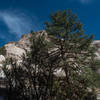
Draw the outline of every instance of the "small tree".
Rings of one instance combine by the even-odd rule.
[[[19,64],[11,59],[6,61],[5,64],[4,71],[7,77],[8,81],[8,94],[9,100],[48,100],[48,99],[52,100],[53,98],[53,84],[54,72],[57,66],[54,64],[57,63],[58,59],[56,59],[57,55],[53,55],[53,52],[49,52],[50,45],[48,43],[45,38],[45,34],[39,35],[33,32],[32,31],[32,36],[30,40],[31,40],[31,51],[29,52],[27,52],[27,54],[23,56],[22,62]],[[7,64],[8,66],[9,64],[11,69],[9,69],[7,68]]]

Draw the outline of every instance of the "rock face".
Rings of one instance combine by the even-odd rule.
[[[8,44],[4,45],[4,46],[6,53],[3,57],[3,55],[0,55],[0,66],[2,66],[2,62],[6,60],[4,59],[11,57],[19,61],[20,62],[22,55],[26,53],[26,51],[30,51],[30,47],[29,49],[30,45],[30,41],[29,38],[33,35],[29,33],[30,34],[27,34],[23,35],[19,41],[15,42],[9,42]],[[98,51],[96,53],[97,57],[96,58],[100,60],[100,40],[96,40],[92,43],[97,49],[98,47]],[[37,36],[43,34],[45,34],[47,37],[47,33],[43,30],[44,31],[39,31],[37,32]]]
[[[7,58],[11,57],[17,60],[21,59],[21,56],[27,52],[25,51],[29,51],[29,47],[30,43],[29,39],[31,36],[31,34],[26,34],[24,35],[23,35],[19,41],[15,42],[9,42],[8,44],[4,45],[6,52],[6,53],[5,57]]]
[[[6,55],[4,57],[6,58],[11,57],[18,60],[22,58],[20,57],[24,54],[25,54],[26,51],[30,51],[30,50],[29,46],[30,48],[30,43],[29,39],[32,35],[30,33],[28,34],[23,35],[19,41],[15,42],[9,42],[8,44],[4,45],[6,51]],[[95,58],[100,59],[100,40],[95,40],[92,44],[98,49],[96,53],[97,57]],[[37,32],[37,36],[41,34],[43,34],[47,35],[47,33],[43,30],[44,31],[39,31]],[[4,59],[1,55],[0,57],[0,61],[1,63],[2,59]]]
[[[29,38],[33,35],[29,33],[30,34],[27,34],[23,35],[19,41],[15,42],[9,42],[8,44],[4,45],[5,51],[6,51],[5,58],[7,58],[11,57],[15,59],[20,60],[22,55],[26,53],[26,51],[30,51],[30,39]],[[39,34],[46,34],[46,33],[43,29],[43,31],[36,32],[38,37]],[[1,58],[0,57],[0,59],[1,59]]]
[[[19,41],[15,42],[9,42],[8,44],[4,45],[5,51],[6,49],[6,53],[3,57],[3,55],[0,55],[0,64],[2,61],[3,60],[6,58],[11,57],[18,60],[22,58],[20,57],[24,54],[25,54],[26,51],[30,51],[30,47],[29,49],[30,45],[30,43],[29,39],[32,35],[30,33],[28,34],[23,35]],[[96,40],[92,43],[97,49],[98,47],[98,51],[96,53],[98,59],[100,59],[100,40]],[[44,31],[39,31],[37,32],[37,36],[41,34],[46,34],[47,36],[47,33],[43,30]]]
[[[0,78],[4,78],[5,76],[3,71],[2,68],[3,67],[2,62],[5,61],[5,57],[2,55],[0,55]]]
[[[4,46],[6,53],[3,57],[3,55],[0,55],[0,63],[1,63],[3,59],[4,61],[6,57],[7,58],[11,57],[18,60],[21,60],[21,56],[27,52],[25,51],[30,51],[30,47],[29,49],[30,45],[30,41],[29,38],[33,35],[29,33],[30,34],[27,34],[23,35],[19,41],[15,42],[9,42],[8,44],[4,45]],[[98,51],[96,53],[97,57],[95,58],[100,59],[100,40],[96,40],[92,43],[97,49],[98,47]],[[37,33],[37,36],[43,34],[45,34],[47,36],[46,30],[45,32],[44,30],[42,31],[35,32]]]
[[[18,61],[16,62],[19,63],[23,60],[20,59],[22,59],[22,55],[26,53],[26,51],[30,51],[30,42],[29,38],[33,35],[29,33],[30,34],[24,34],[19,41],[15,42],[10,42],[6,44],[3,46],[5,50],[6,54],[5,52],[5,55],[0,55],[0,79],[1,77],[4,78],[5,77],[3,72],[2,69],[3,64],[2,66],[2,64],[3,60],[4,62],[6,58],[12,58]],[[43,30],[44,31],[40,31],[36,32],[37,34],[37,36],[41,34],[45,34],[47,33]]]
[[[24,53],[25,55],[25,50],[19,47],[12,43],[9,43],[5,45],[6,54],[6,58],[13,57],[11,58],[17,59],[21,59],[21,57]]]
[[[17,43],[16,41],[16,46],[20,48],[26,50],[24,51],[29,51],[30,50],[29,46],[30,48],[30,40],[29,39],[32,35],[30,33],[28,34],[23,35],[19,41]]]
[[[100,60],[100,40],[95,40],[92,44],[97,48],[97,52],[95,53],[97,57],[95,58],[99,60]]]
[[[2,62],[5,61],[5,59],[11,57],[19,61],[17,62],[20,63],[21,61],[22,55],[26,53],[26,51],[30,51],[30,47],[29,49],[30,45],[30,43],[29,39],[32,35],[30,33],[28,34],[23,35],[19,41],[15,42],[9,42],[8,44],[4,45],[4,46],[6,53],[5,55],[0,55],[0,78],[5,78],[4,72],[3,72],[2,67],[2,65],[3,67]],[[100,60],[100,40],[95,40],[92,44],[98,49],[96,53],[97,56],[96,59]],[[64,76],[64,75],[63,71],[59,70],[57,70],[54,74],[58,76]],[[46,35],[48,34],[44,31],[40,31],[36,33],[39,35],[42,34],[46,34]],[[98,98],[100,97],[99,94],[100,94],[98,91],[97,95],[98,93]],[[8,66],[9,68],[11,67],[9,66]],[[100,99],[97,99],[99,100],[100,100]]]
[[[1,64],[4,60],[5,62],[5,57],[2,55],[0,55],[0,62]]]

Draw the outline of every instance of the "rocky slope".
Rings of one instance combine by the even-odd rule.
[[[29,46],[30,48],[30,40],[29,39],[31,36],[30,32],[29,34],[24,34],[19,41],[15,42],[10,42],[4,45],[2,51],[3,49],[4,53],[3,56],[1,52],[0,57],[0,78],[1,78],[5,77],[2,71],[2,66],[3,60],[4,62],[6,58],[12,58],[18,61],[19,63],[21,61],[22,55],[26,53],[26,51],[29,51],[30,50]],[[47,33],[43,30],[44,31],[38,31],[37,34],[43,34]]]
[[[96,57],[99,61],[100,59],[100,40],[95,40],[92,44],[97,48]]]
[[[25,52],[30,50],[29,45],[30,47],[30,43],[29,39],[31,36],[30,32],[29,34],[27,34],[23,35],[19,41],[15,42],[9,42],[8,44],[4,45],[5,53],[4,55],[0,55],[0,70],[2,66],[2,62],[6,60],[4,59],[11,57],[19,61],[20,61],[23,54],[25,54]],[[92,44],[98,48],[98,51],[96,53],[97,57],[95,58],[100,59],[100,40],[97,40],[92,43]],[[45,34],[47,33],[43,30],[44,31],[38,31],[37,34]],[[0,77],[3,77],[2,72],[1,70]]]
[[[5,55],[4,56],[2,55],[1,57],[0,55],[0,62],[2,62],[2,59],[11,57],[15,59],[20,60],[22,55],[25,54],[26,51],[30,51],[30,47],[29,49],[30,45],[30,43],[29,39],[31,36],[30,32],[29,34],[24,34],[19,41],[15,42],[9,42],[9,43],[4,45],[5,51]],[[96,53],[97,57],[95,58],[100,59],[100,40],[95,40],[92,44],[98,49]],[[43,30],[44,31],[38,31],[37,34],[45,34],[47,33]],[[2,56],[4,57],[2,58],[2,57]]]
[[[19,41],[15,42],[9,42],[9,43],[4,45],[5,53],[4,57],[7,58],[11,57],[18,60],[22,58],[20,57],[24,54],[25,54],[26,51],[30,51],[30,47],[29,49],[30,45],[30,40],[28,39],[32,36],[29,32],[29,34],[24,34]],[[45,34],[47,33],[43,30],[44,31],[39,31],[38,30],[37,35],[40,34]]]
[[[29,51],[30,50],[29,46],[30,48],[30,43],[29,39],[31,36],[30,32],[29,34],[27,34],[23,35],[19,41],[15,42],[10,42],[2,47],[5,49],[5,54],[4,55],[0,55],[0,78],[4,78],[5,76],[2,70],[2,62],[6,60],[4,59],[11,57],[19,61],[21,60],[22,55],[26,53],[26,51]],[[96,59],[100,60],[100,40],[96,40],[92,43],[97,49],[98,47],[98,49],[96,53],[97,56]],[[64,73],[60,71],[62,70],[58,70],[56,73],[57,76],[61,75],[60,76],[64,74]],[[38,31],[37,34],[45,34],[47,33],[43,30],[44,31]],[[100,91],[98,92],[97,93],[98,100],[100,100]]]

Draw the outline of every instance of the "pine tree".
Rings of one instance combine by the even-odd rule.
[[[60,90],[55,92],[57,93],[56,96],[57,100],[67,100],[65,99],[72,100],[82,100],[86,99],[84,98],[87,94],[88,92],[89,83],[88,85],[89,80],[87,77],[86,72],[87,74],[86,69],[91,67],[89,66],[94,62],[91,62],[94,56],[94,52],[95,50],[91,45],[91,44],[93,40],[93,35],[89,36],[85,34],[84,33],[83,29],[82,24],[76,15],[74,14],[69,10],[65,11],[59,11],[54,14],[51,15],[51,22],[46,22],[46,32],[47,32],[54,47],[57,48],[58,58],[60,59],[59,63],[55,64],[59,67],[58,68],[62,69],[63,72],[64,70],[65,75],[66,76],[59,79],[58,79],[59,81],[56,80],[58,85],[58,90]]]

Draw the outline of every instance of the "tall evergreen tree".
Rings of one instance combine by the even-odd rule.
[[[59,81],[58,82],[59,91],[57,91],[57,100],[67,100],[65,99],[72,100],[83,100],[85,96],[86,95],[88,90],[87,88],[89,87],[88,83],[89,81],[86,75],[86,73],[87,73],[85,69],[91,67],[89,66],[93,63],[94,53],[95,49],[91,46],[91,44],[93,40],[93,35],[89,36],[85,34],[84,33],[83,29],[82,24],[79,20],[75,14],[74,14],[69,10],[66,11],[68,12],[64,11],[59,11],[54,14],[52,14],[50,18],[51,18],[51,22],[46,22],[46,31],[48,34],[54,47],[57,48],[57,52],[59,56],[58,56],[60,60],[59,63],[57,63],[58,68],[62,69],[63,72],[64,70],[65,76]]]

